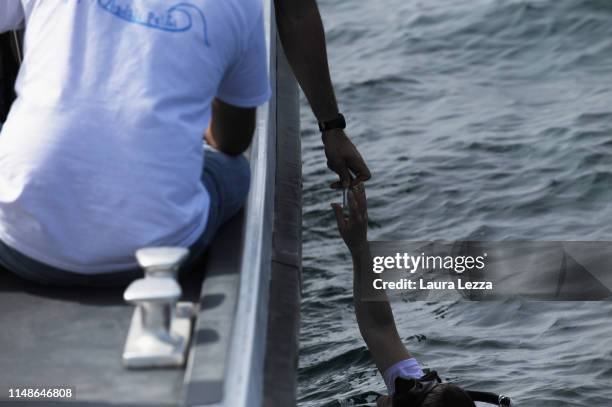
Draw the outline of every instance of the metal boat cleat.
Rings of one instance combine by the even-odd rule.
[[[139,264],[145,271],[146,276],[154,276],[175,277],[178,270],[189,254],[189,250],[181,247],[150,247],[148,248],[143,248],[136,251],[135,256]]]
[[[128,368],[182,367],[185,363],[187,348],[191,337],[192,319],[194,315],[194,304],[186,302],[177,302],[183,292],[177,281],[177,271],[189,252],[186,248],[163,247],[139,249],[135,254],[140,265],[145,271],[145,277],[135,281],[125,290],[124,299],[137,307],[134,313],[129,330],[123,355],[123,363]]]

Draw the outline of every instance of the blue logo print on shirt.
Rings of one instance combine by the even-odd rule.
[[[144,10],[133,7],[125,1],[111,0],[97,0],[97,5],[107,12],[127,22],[143,26],[148,28],[170,32],[186,32],[192,29],[198,29],[198,23],[201,23],[204,36],[204,41],[206,46],[210,46],[208,35],[208,30],[206,18],[203,11],[193,4],[186,2],[177,3],[172,5],[163,12],[158,12],[150,10]]]

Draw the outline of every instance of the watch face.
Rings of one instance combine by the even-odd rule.
[[[346,123],[345,118],[342,114],[339,114],[337,118],[335,119],[336,123],[336,128],[344,129],[346,127]]]

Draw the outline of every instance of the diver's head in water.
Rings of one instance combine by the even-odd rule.
[[[455,385],[448,383],[431,383],[419,381],[411,379],[398,378],[395,383],[396,389],[394,396],[382,396],[377,402],[377,407],[476,407],[475,403],[465,390]]]

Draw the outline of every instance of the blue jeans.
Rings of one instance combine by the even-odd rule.
[[[232,157],[205,145],[204,149],[205,163],[201,179],[210,196],[210,207],[206,229],[196,242],[190,248],[190,255],[185,264],[184,270],[204,253],[220,226],[236,215],[244,204],[248,193],[250,181],[250,165],[244,156]],[[0,265],[19,276],[34,282],[50,285],[73,286],[110,286],[125,285],[143,275],[143,270],[136,269],[109,273],[88,275],[75,273],[55,268],[32,259],[19,252],[0,241]]]

